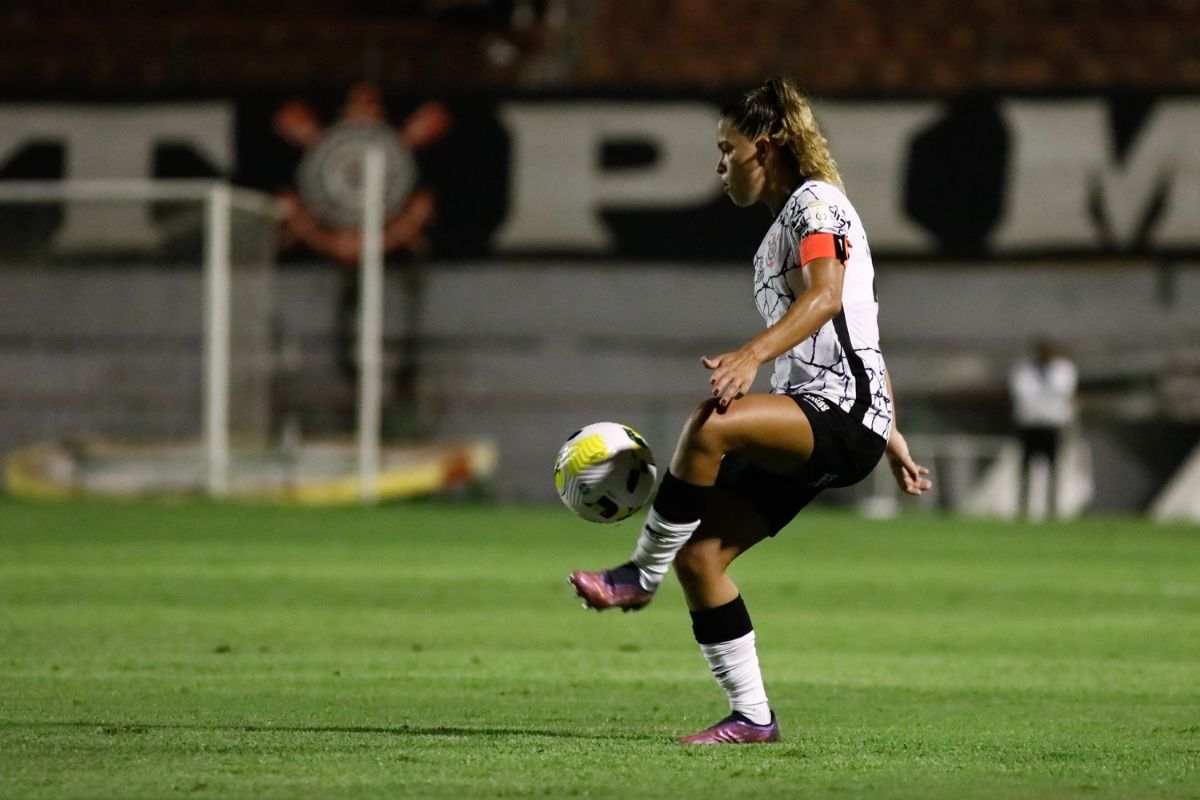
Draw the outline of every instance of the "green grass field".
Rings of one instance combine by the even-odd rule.
[[[314,511],[179,504],[31,504],[0,500],[0,796],[16,798],[291,797],[1072,798],[1200,798],[1200,530],[1119,519],[1030,526],[920,517],[884,522],[816,510],[734,567],[757,627],[768,691],[783,723],[784,742],[767,747],[682,748],[672,741],[722,717],[726,707],[694,644],[678,588],[672,578],[652,607],[633,615],[584,613],[563,579],[570,569],[623,561],[637,532],[633,522],[607,529],[575,521],[561,508],[418,505]]]

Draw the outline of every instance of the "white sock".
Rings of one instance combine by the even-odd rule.
[[[641,586],[648,591],[655,591],[661,583],[675,556],[699,526],[700,520],[686,523],[671,523],[663,519],[652,507],[649,512],[630,560],[639,568]]]
[[[701,644],[700,648],[715,678],[729,698],[731,710],[741,713],[753,723],[762,725],[770,722],[771,714],[761,674],[756,650],[754,630],[737,639],[711,644]]]

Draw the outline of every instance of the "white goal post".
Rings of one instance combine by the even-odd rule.
[[[317,425],[308,431],[290,393],[298,380],[320,380],[323,351],[317,350],[304,371],[280,356],[296,305],[279,305],[276,288],[309,284],[277,281],[276,264],[282,207],[275,197],[217,180],[0,181],[0,294],[13,301],[0,318],[0,475],[5,491],[26,497],[207,495],[216,498],[310,504],[371,503],[439,492],[486,479],[496,468],[496,448],[487,438],[384,443],[380,432],[384,379],[384,246],[386,168],[377,154],[364,153],[360,192],[363,197],[357,443]]]
[[[280,211],[275,197],[215,180],[71,180],[63,181],[0,181],[0,205],[29,204],[96,205],[143,204],[164,202],[195,203],[204,207],[203,244],[203,351],[202,444],[205,462],[203,483],[209,496],[226,497],[230,486],[231,452],[231,396],[235,389],[233,346],[233,306],[242,300],[234,298],[235,235],[234,214],[244,214],[261,220],[261,237],[270,237],[268,248],[259,243],[256,250],[271,251],[272,264],[261,265],[268,271],[254,293],[255,338],[260,339],[269,332],[273,283],[274,234]]]
[[[384,237],[386,190],[386,155],[382,147],[372,145],[364,153],[362,179],[362,212],[360,279],[358,450],[358,476],[360,501],[365,504],[378,502],[381,453],[381,424],[383,381]]]

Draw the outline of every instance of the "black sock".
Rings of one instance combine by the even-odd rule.
[[[735,640],[753,631],[753,626],[748,611],[740,594],[735,599],[723,605],[708,609],[701,609],[690,612],[694,636],[698,644],[713,644]]]
[[[693,522],[701,519],[707,499],[712,487],[696,485],[679,479],[668,470],[664,476],[653,503],[653,508],[664,521],[677,524]]]

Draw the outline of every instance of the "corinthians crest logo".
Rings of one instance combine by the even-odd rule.
[[[274,126],[279,135],[305,151],[295,175],[296,189],[281,193],[285,206],[285,245],[299,242],[345,266],[355,266],[360,258],[364,153],[371,145],[382,145],[386,161],[384,249],[422,254],[429,246],[424,232],[436,214],[434,190],[421,185],[414,153],[438,141],[450,127],[450,115],[441,104],[429,101],[412,112],[398,130],[388,124],[377,88],[363,84],[350,89],[339,120],[325,129],[311,106],[297,100],[283,105],[274,115]]]

